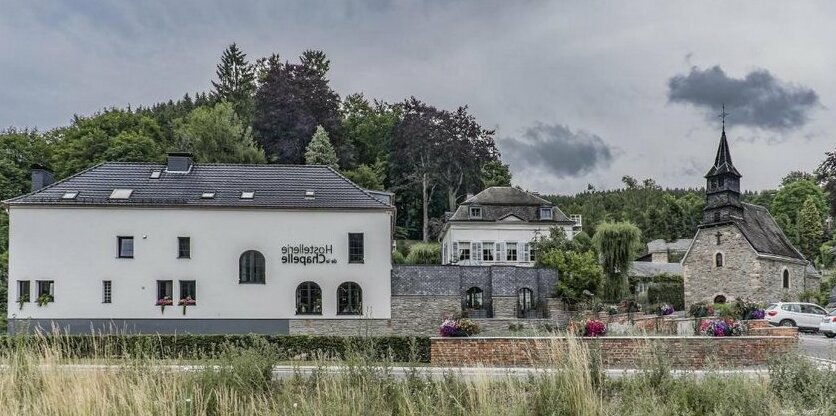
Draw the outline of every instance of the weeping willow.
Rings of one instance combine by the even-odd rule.
[[[637,248],[641,243],[641,230],[630,222],[605,222],[597,226],[593,241],[598,250],[606,277],[604,288],[604,297],[607,301],[614,302],[625,298],[628,293],[628,271]]]

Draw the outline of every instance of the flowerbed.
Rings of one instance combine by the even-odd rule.
[[[712,319],[710,320],[702,320],[699,326],[698,333],[702,335],[718,337],[727,336],[742,336],[746,331],[745,325],[740,321],[735,321],[727,319]]]
[[[439,329],[439,335],[443,337],[465,337],[474,335],[479,333],[480,329],[479,325],[469,319],[463,318],[455,319],[457,318],[448,318],[444,320]]]

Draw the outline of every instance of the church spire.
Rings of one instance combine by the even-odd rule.
[[[725,129],[725,117],[729,114],[725,112],[725,108],[723,104],[722,113],[718,116],[722,118],[722,132],[714,164],[705,177],[707,178],[725,173],[729,173],[738,177],[738,178],[742,176],[733,165]]]
[[[740,180],[742,176],[735,167],[731,159],[730,149],[725,130],[725,118],[727,114],[723,105],[723,112],[719,115],[722,119],[722,131],[714,163],[705,177],[707,181],[706,186],[706,204],[704,210],[703,224],[710,224],[723,222],[735,218],[743,218],[743,209],[740,199]]]

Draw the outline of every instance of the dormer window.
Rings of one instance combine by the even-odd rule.
[[[112,199],[129,199],[132,194],[133,190],[131,189],[114,189],[111,194],[109,198]]]
[[[541,207],[540,210],[540,219],[543,220],[552,220],[553,218],[553,209],[550,207]]]
[[[481,219],[482,217],[482,211],[481,207],[477,206],[471,206],[469,209],[469,215],[470,219]]]

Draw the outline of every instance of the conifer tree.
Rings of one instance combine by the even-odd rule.
[[[823,233],[822,215],[816,198],[812,196],[808,196],[803,205],[798,215],[797,226],[799,244],[799,248],[803,255],[810,261],[814,261],[822,241]]]
[[[335,150],[331,143],[327,131],[321,126],[317,126],[316,131],[306,149],[305,154],[305,161],[307,165],[325,165],[330,166],[335,169],[339,169],[338,162],[338,158]]]
[[[217,65],[216,74],[218,81],[212,81],[213,90],[212,97],[217,101],[226,101],[232,104],[238,117],[248,123],[252,114],[253,98],[256,88],[255,68],[246,60],[246,55],[233,42],[222,54],[220,63]]]

